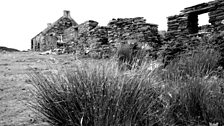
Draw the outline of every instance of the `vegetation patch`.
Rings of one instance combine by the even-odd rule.
[[[208,41],[201,39],[196,39],[203,42],[191,48],[185,44],[183,53],[178,53],[167,65],[163,66],[154,64],[157,67],[152,68],[153,62],[140,58],[142,63],[135,62],[128,64],[131,68],[121,70],[118,61],[113,59],[102,62],[80,62],[71,69],[66,69],[61,72],[44,74],[35,72],[30,76],[35,89],[32,91],[35,97],[34,101],[30,104],[33,109],[44,116],[51,125],[82,126],[97,126],[101,125],[108,126],[124,126],[128,125],[140,126],[157,125],[161,126],[174,125],[188,126],[201,125],[208,125],[211,123],[217,123],[223,126],[224,114],[224,97],[222,69],[220,62],[222,58],[222,53],[217,49],[209,46]]]

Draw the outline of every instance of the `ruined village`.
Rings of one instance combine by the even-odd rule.
[[[0,46],[0,126],[224,126],[224,8],[224,0],[212,0],[208,2],[201,3],[184,8],[175,15],[167,15],[167,31],[158,31],[158,24],[151,23],[143,17],[117,18],[111,19],[106,26],[100,26],[98,22],[90,19],[84,22],[76,22],[76,19],[72,16],[74,12],[67,10],[61,10],[61,16],[54,22],[46,22],[46,28],[39,32],[30,39],[30,50],[24,51]],[[209,19],[207,25],[199,25],[199,16],[207,12]]]

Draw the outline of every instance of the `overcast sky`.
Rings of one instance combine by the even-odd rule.
[[[173,15],[177,14],[186,7],[192,6],[201,3],[211,1],[209,0],[0,0],[0,14],[1,18],[0,23],[0,46],[4,46],[14,48],[21,50],[26,50],[30,48],[31,39],[40,32],[47,27],[47,23],[53,23],[63,15],[63,10],[71,10],[71,16],[78,24],[82,23],[87,20],[94,20],[100,23],[98,25],[105,26],[113,18],[121,18],[144,17],[148,23],[154,23],[159,25],[159,30],[167,30],[167,17]],[[203,22],[208,22],[206,18],[202,18],[199,23]]]

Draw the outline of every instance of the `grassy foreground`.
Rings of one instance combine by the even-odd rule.
[[[152,64],[148,62],[142,63],[140,67],[134,67],[130,70],[126,71],[119,71],[117,66],[116,61],[112,60],[101,63],[94,63],[92,62],[82,63],[82,61],[72,69],[65,69],[57,73],[43,74],[36,72],[30,75],[35,89],[32,91],[35,97],[31,105],[34,110],[43,115],[50,124],[57,126],[159,126],[176,125],[185,126],[205,125],[209,125],[209,123],[216,123],[223,124],[224,116],[224,109],[223,80],[220,76],[218,79],[217,63],[219,59],[219,54],[213,50],[200,51],[192,53],[190,56],[183,56],[173,62],[164,69],[160,67],[154,69],[150,69]]]

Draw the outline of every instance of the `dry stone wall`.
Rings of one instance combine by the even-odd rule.
[[[84,32],[80,33],[79,34],[78,38],[79,48],[80,49],[85,52],[88,53],[89,53],[90,56],[96,58],[103,58],[106,51],[108,56],[109,54],[107,53],[110,50],[110,46],[108,42],[108,27],[102,26],[95,26],[95,27],[88,30]],[[81,52],[80,50],[79,52]]]
[[[142,17],[130,18],[120,18],[111,20],[107,26],[98,26],[98,22],[91,20],[89,20],[83,23],[78,25],[70,16],[68,11],[64,11],[64,15],[60,18],[53,24],[48,24],[47,28],[41,32],[31,40],[31,46],[32,50],[37,51],[60,50],[64,50],[66,49],[71,51],[64,51],[67,52],[75,52],[79,55],[84,55],[88,53],[91,57],[101,58],[104,57],[109,57],[113,55],[116,51],[118,46],[122,43],[136,43],[140,46],[147,45],[151,47],[150,49],[156,49],[160,44],[160,37],[158,33],[158,25],[154,24],[146,23],[146,19]]]
[[[210,32],[216,32],[223,31],[224,29],[224,1],[222,0],[216,0],[206,3],[202,3],[194,6],[188,7],[181,11],[182,12],[178,15],[170,16],[166,19],[168,19],[168,37],[175,38],[177,38],[185,36],[191,34],[196,34],[201,31]],[[198,15],[202,14],[204,13],[208,13],[209,17],[209,23],[212,25],[207,25],[199,27],[198,24]]]
[[[187,25],[188,21],[188,17],[186,15],[180,14],[181,15],[177,15],[168,17],[168,32],[169,36],[177,36],[181,33],[182,34],[188,33]]]
[[[148,44],[153,47],[157,47],[160,41],[159,39],[158,30],[158,25],[154,24],[146,23],[146,19],[145,19],[142,17],[137,17],[135,18],[123,18],[113,19],[113,20],[109,22],[108,27],[110,28],[108,32],[108,39],[110,44],[115,45],[121,42],[128,42],[128,40],[134,40],[139,43],[144,43]]]
[[[84,52],[88,52],[92,57],[102,58],[103,57],[109,57],[115,53],[118,46],[121,42],[126,43],[131,42],[129,41],[134,42],[140,45],[140,46],[146,44],[147,44],[153,48],[157,48],[160,44],[160,37],[158,33],[158,26],[155,24],[146,23],[146,20],[142,17],[139,17],[135,18],[120,18],[111,20],[107,26],[98,26],[98,23],[94,21],[88,21],[83,23],[78,26],[78,35],[77,39],[79,44],[77,49],[81,56],[82,55],[86,53]]]
[[[216,29],[217,30],[219,31],[224,30],[224,21],[223,23],[224,17],[224,1],[221,0],[217,1],[219,0],[215,1],[212,3],[215,9],[209,13],[209,17],[210,17],[209,21]]]

